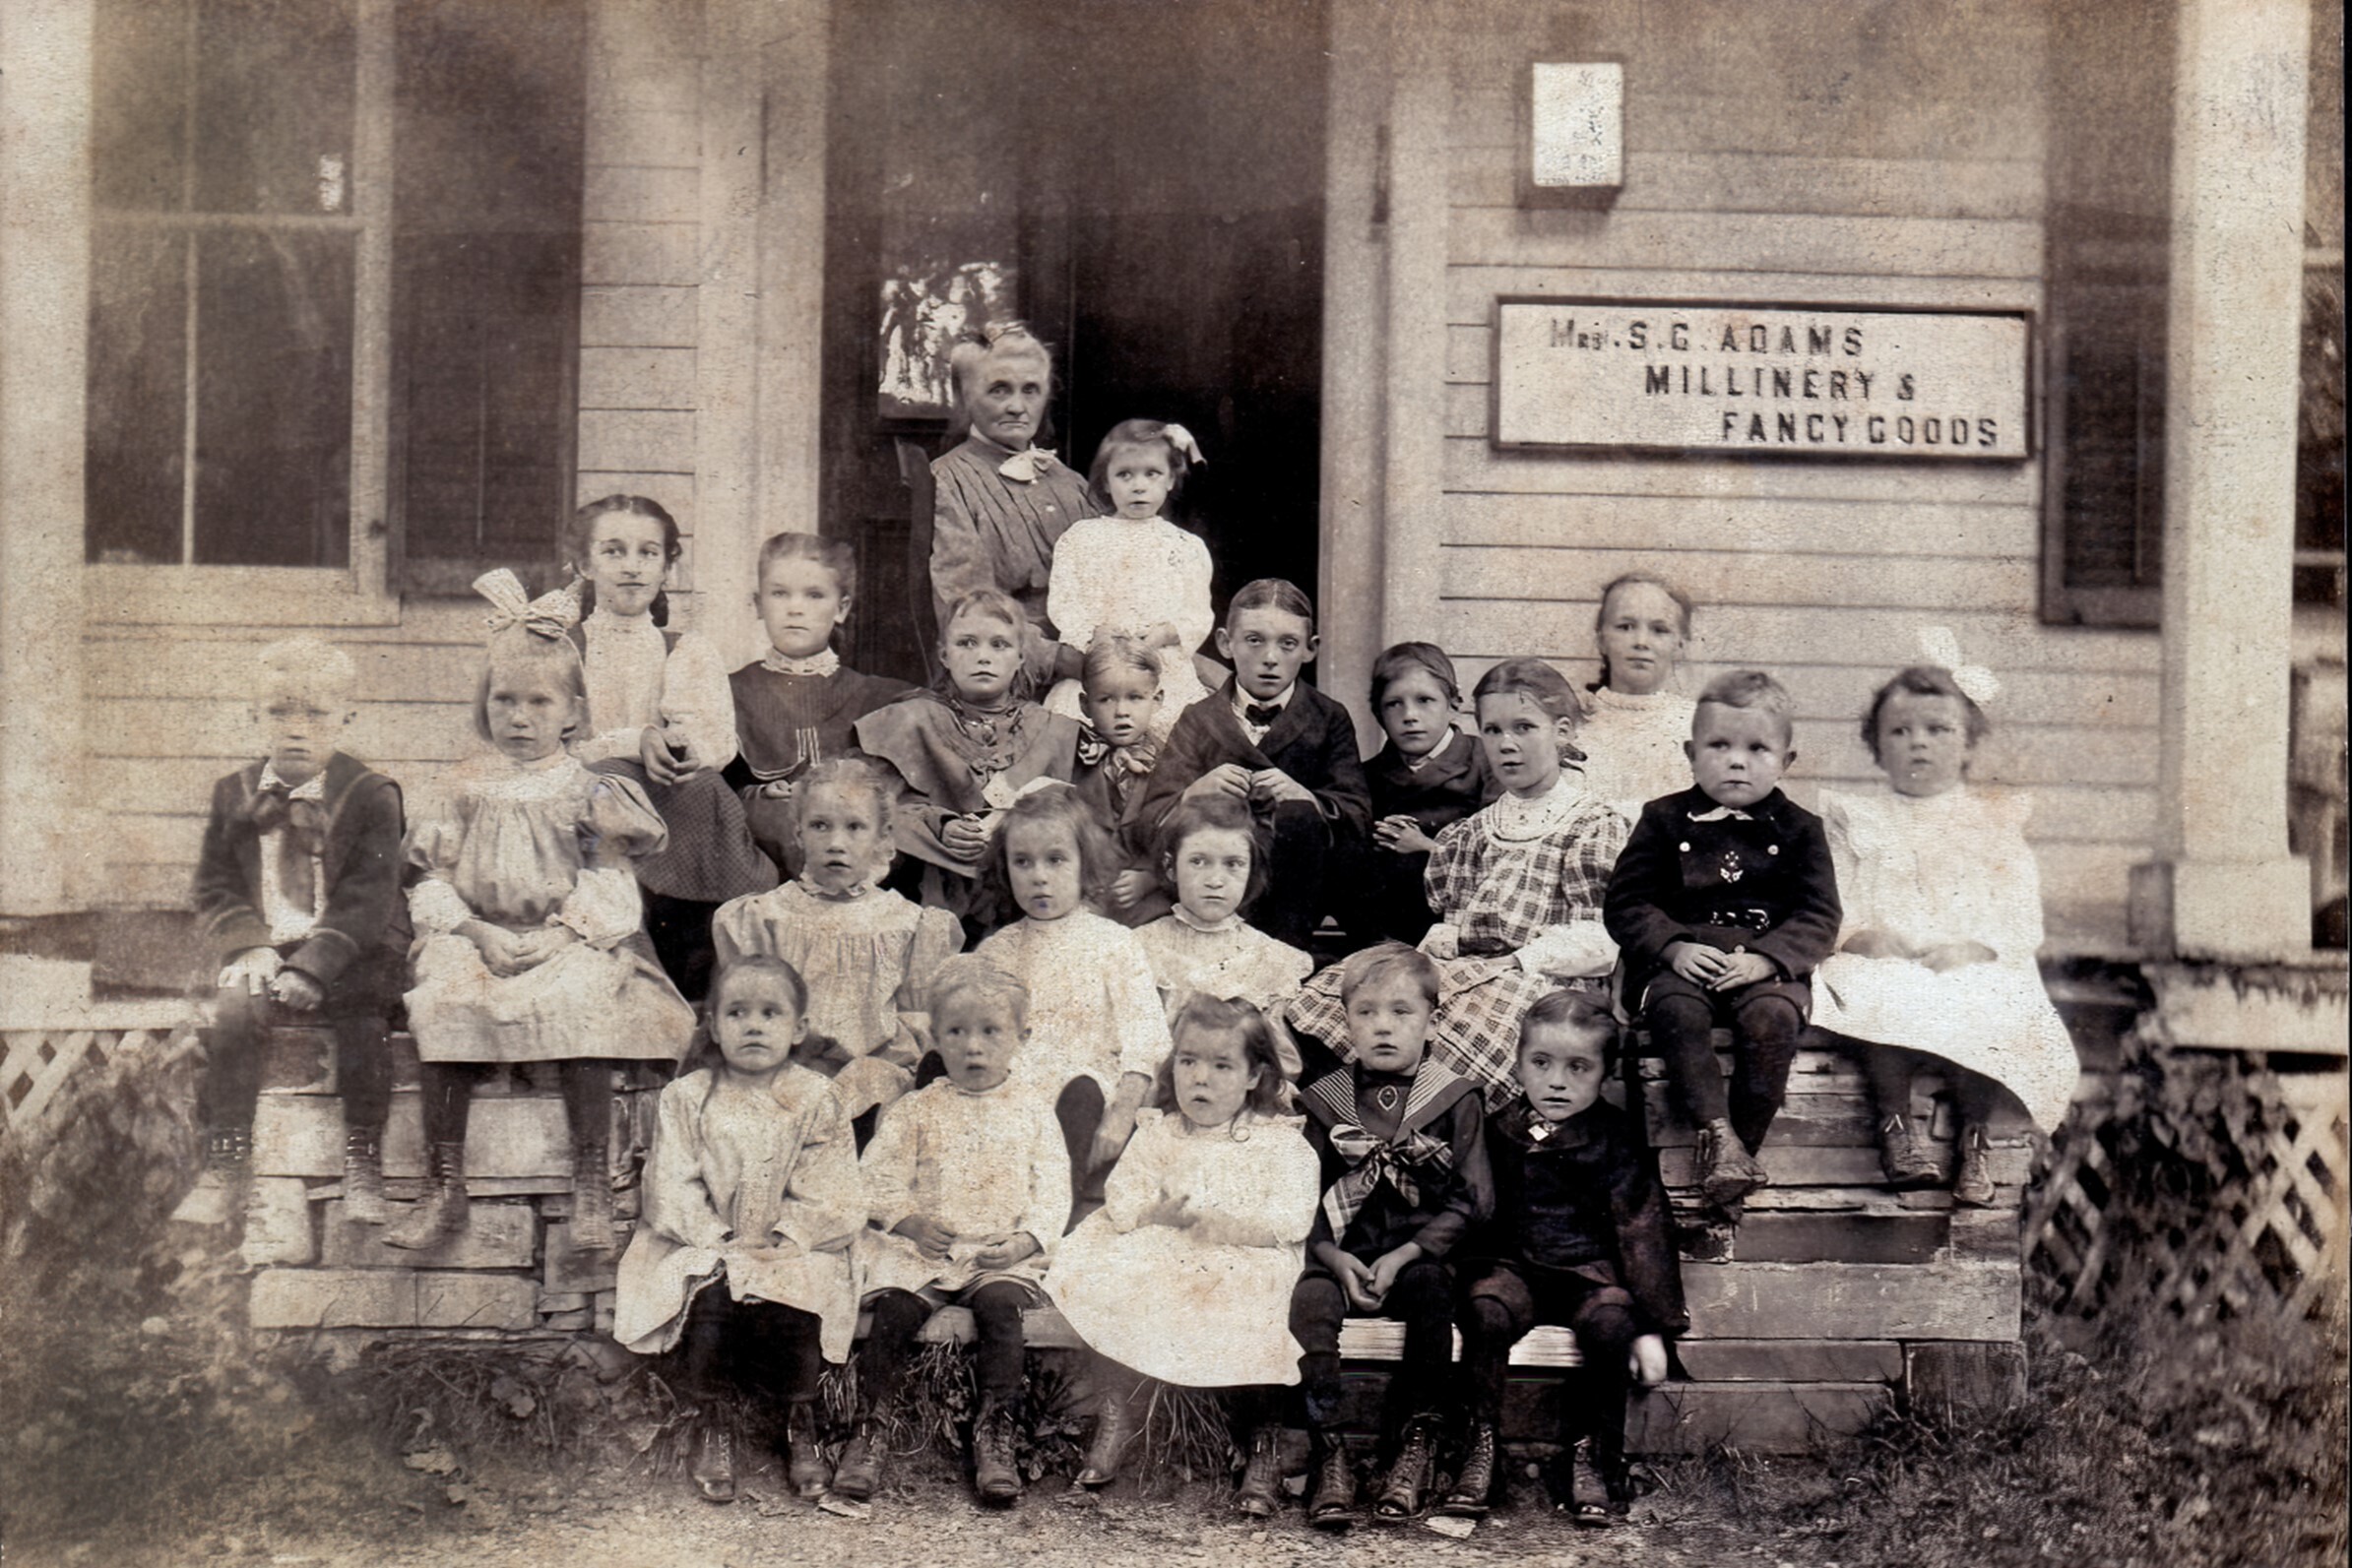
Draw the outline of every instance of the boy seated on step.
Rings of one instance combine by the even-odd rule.
[[[1649,1029],[1679,1107],[1697,1130],[1697,1179],[1707,1200],[1730,1219],[1768,1175],[1755,1157],[1783,1100],[1796,1044],[1811,1012],[1811,974],[1836,944],[1842,917],[1835,873],[1822,821],[1782,794],[1777,783],[1797,756],[1792,746],[1792,699],[1785,688],[1765,671],[1738,670],[1714,679],[1698,697],[1687,743],[1695,787],[1647,802],[1617,862],[1604,901],[1604,925],[1621,947],[1627,1002]],[[1734,1068],[1729,1093],[1710,1041],[1715,1026],[1733,1033]]]
[[[1687,1328],[1680,1267],[1668,1230],[1668,1202],[1628,1114],[1600,1098],[1618,1054],[1620,1027],[1601,997],[1559,989],[1537,1001],[1522,1022],[1516,1065],[1521,1094],[1489,1118],[1488,1148],[1494,1180],[1495,1214],[1458,1248],[1462,1294],[1456,1306],[1475,1410],[1454,1483],[1439,1511],[1460,1517],[1485,1516],[1500,1474],[1499,1434],[1509,1353],[1539,1324],[1570,1328],[1583,1363],[1563,1388],[1559,1411],[1560,1466],[1553,1489],[1580,1525],[1607,1525],[1630,1497],[1622,1448],[1628,1388],[1659,1384],[1668,1371],[1665,1336]]]
[[[399,785],[337,748],[353,713],[354,668],[348,655],[307,637],[270,645],[259,654],[252,714],[266,755],[215,784],[193,888],[198,926],[220,963],[207,1062],[197,1096],[205,1173],[174,1218],[195,1223],[223,1224],[240,1219],[267,1032],[274,1024],[323,1025],[332,1032],[346,1129],[344,1204],[348,1219],[374,1225],[386,1221],[379,1151],[391,1092],[386,1023],[403,990],[410,926],[399,884],[404,817]]]

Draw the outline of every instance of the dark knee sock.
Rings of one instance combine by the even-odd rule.
[[[897,1289],[882,1291],[867,1303],[869,1327],[858,1356],[859,1400],[867,1411],[894,1404],[902,1396],[914,1361],[916,1337],[930,1314],[930,1307],[922,1297],[910,1291]]]
[[[1503,1301],[1485,1295],[1469,1298],[1463,1316],[1463,1365],[1476,1402],[1474,1412],[1478,1419],[1491,1425],[1500,1422],[1510,1350],[1526,1331]]]
[[[1300,1360],[1301,1378],[1297,1408],[1301,1425],[1322,1428],[1337,1419],[1342,1399],[1338,1335],[1346,1310],[1345,1297],[1337,1282],[1321,1275],[1304,1277],[1296,1286],[1290,1311],[1290,1329],[1304,1349]]]
[[[419,1067],[420,1107],[426,1144],[464,1144],[470,1119],[471,1100],[476,1087],[486,1072],[487,1064],[461,1062],[423,1062]]]
[[[1695,997],[1673,995],[1655,999],[1643,1010],[1654,1047],[1665,1063],[1671,1087],[1686,1117],[1697,1127],[1727,1117],[1727,1096],[1722,1073],[1710,1041],[1715,1018],[1709,1004]]]
[[[596,1147],[608,1146],[613,1096],[612,1079],[613,1063],[600,1058],[567,1059],[560,1064],[560,1084],[566,1111],[568,1132],[574,1141]]]
[[[1384,1311],[1404,1321],[1406,1330],[1401,1361],[1389,1387],[1389,1411],[1400,1419],[1435,1414],[1444,1408],[1453,1359],[1451,1279],[1443,1265],[1425,1261],[1409,1266],[1401,1274],[1384,1304]]]
[[[1760,1148],[1785,1097],[1788,1076],[1805,1020],[1797,1007],[1782,996],[1755,996],[1742,1005],[1736,1015],[1738,1049],[1728,1111],[1736,1131],[1751,1153]]]
[[[1963,1125],[1983,1127],[1995,1112],[2003,1092],[1998,1081],[1958,1066],[1949,1066],[1948,1071],[1955,1098],[1957,1115]]]
[[[214,1024],[207,1034],[207,1056],[197,1095],[199,1124],[206,1128],[250,1130],[255,1118],[269,1003],[238,988],[219,991]]]
[[[388,1118],[391,1077],[386,1023],[380,1016],[337,1020],[333,1028],[337,1057],[337,1079],[346,1126],[357,1129],[381,1129]]]
[[[699,1003],[706,997],[715,963],[715,946],[710,930],[717,904],[673,898],[641,887],[645,929],[661,968],[688,1001]]]
[[[1021,1316],[1029,1298],[1020,1286],[999,1282],[977,1289],[966,1299],[976,1323],[975,1367],[976,1379],[982,1399],[1008,1403],[1018,1400],[1021,1392],[1025,1349]]]
[[[1882,1123],[1891,1116],[1909,1117],[1914,1074],[1920,1062],[1918,1054],[1905,1048],[1864,1043],[1851,1052],[1867,1082],[1876,1120]]]

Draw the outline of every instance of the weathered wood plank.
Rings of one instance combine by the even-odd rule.
[[[581,334],[584,346],[673,346],[691,348],[696,345],[697,322],[696,287],[675,285],[616,284],[582,288]]]
[[[695,349],[636,347],[595,347],[580,350],[579,407],[585,409],[646,410],[693,410],[695,407]]]
[[[565,1177],[571,1173],[571,1144],[560,1097],[536,1095],[477,1095],[471,1109],[467,1142],[467,1170],[487,1177]],[[253,1134],[252,1167],[257,1174],[316,1178],[341,1177],[344,1133],[340,1102],[326,1098],[264,1093],[260,1098]],[[383,1164],[388,1178],[415,1178],[424,1172],[420,1104],[414,1092],[395,1092],[383,1144]]]
[[[1774,499],[1910,504],[2040,505],[2039,468],[2035,465],[1925,464],[1879,463],[1863,460],[1828,463],[1769,463],[1734,456],[1663,456],[1659,458],[1496,451],[1489,445],[1483,421],[1475,430],[1447,439],[1443,461],[1446,492],[1512,495],[1608,492],[1632,495],[1655,494],[1708,500]]]
[[[579,417],[579,469],[694,473],[694,412],[611,411],[584,410]]]
[[[208,700],[192,698],[98,698],[88,704],[90,754],[101,757],[205,757],[232,760],[214,777],[257,756],[261,752],[248,700],[241,695]],[[472,744],[469,692],[455,700],[419,700],[364,704],[347,735],[352,753],[373,758],[452,755]],[[190,804],[201,810],[210,794],[197,796]]]
[[[1733,1255],[1739,1261],[1768,1263],[1926,1264],[1946,1248],[1947,1215],[1933,1213],[1909,1213],[1880,1217],[1844,1214],[1759,1213],[1745,1217],[1735,1236]]]
[[[2019,1267],[2014,1259],[2007,1262],[1946,1262],[1918,1265],[1816,1263],[1804,1265],[1741,1262],[1685,1269],[1685,1286],[1694,1338],[2015,1341],[2019,1332]]]
[[[1893,1405],[1892,1390],[1878,1382],[1777,1383],[1761,1381],[1667,1385],[1631,1401],[1626,1442],[1630,1451],[1654,1455],[1701,1455],[1721,1445],[1757,1453],[1800,1454],[1810,1452],[1826,1440],[1855,1436]]]
[[[1730,95],[1631,92],[1625,100],[1625,144],[1671,153],[1814,154],[1831,147],[1866,147],[1884,157],[2004,161],[2038,160],[2044,153],[2043,127],[2038,114],[1990,112],[1987,97],[1939,101],[1918,97],[1899,107],[1883,103],[1867,104],[1847,94],[1813,101],[1794,101],[1769,91]],[[1454,148],[1494,148],[1508,157],[1518,146],[1514,92],[1507,89],[1455,94],[1447,141]],[[1765,30],[1741,26],[1740,37],[1761,37]]]
[[[583,202],[584,221],[691,223],[698,219],[698,180],[689,168],[591,165],[586,172]]]
[[[1903,1346],[1891,1341],[1720,1340],[1691,1340],[1679,1343],[1678,1353],[1691,1379],[1700,1383],[1737,1382],[1896,1382],[1904,1375]]]
[[[629,110],[589,113],[585,132],[587,159],[592,165],[695,168],[699,165],[700,132],[699,116],[692,111]]]
[[[696,285],[700,279],[699,230],[694,223],[667,223],[595,221],[582,225],[582,280],[584,284]]]
[[[473,1196],[465,1228],[429,1248],[403,1251],[385,1246],[382,1239],[387,1226],[357,1224],[345,1218],[345,1204],[339,1200],[325,1204],[320,1260],[326,1267],[364,1269],[519,1269],[531,1266],[537,1241],[538,1220],[530,1203],[482,1201],[482,1194]]]
[[[1677,268],[1740,272],[2034,279],[2044,265],[2041,221],[1637,212],[1482,208],[1453,209],[1448,221],[1448,261],[1454,265],[1494,267]]]
[[[1982,1417],[2012,1408],[2023,1401],[2028,1387],[2024,1347],[2018,1344],[1927,1342],[1905,1346],[1905,1382],[1912,1411],[1927,1415],[1966,1414]]]

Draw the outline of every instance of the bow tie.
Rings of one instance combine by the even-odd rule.
[[[1001,475],[1020,483],[1033,483],[1050,470],[1054,461],[1049,453],[1034,447],[1012,453],[996,470]]]
[[[1243,713],[1244,721],[1254,726],[1262,728],[1271,727],[1284,712],[1283,706],[1278,704],[1245,703]]]
[[[1156,765],[1160,746],[1147,735],[1124,746],[1114,746],[1090,727],[1082,724],[1077,749],[1077,760],[1082,766],[1093,767],[1107,764],[1127,775],[1139,777],[1150,773]]]
[[[324,843],[325,813],[321,802],[308,797],[296,798],[285,784],[274,783],[258,791],[246,815],[258,833],[265,835],[282,831],[289,831],[297,847],[304,853],[317,854]]]
[[[1690,813],[1688,819],[1695,823],[1723,821],[1749,821],[1754,820],[1750,813],[1727,806],[1718,806],[1708,811]]]

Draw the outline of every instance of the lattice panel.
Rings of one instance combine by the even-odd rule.
[[[2192,1323],[2270,1312],[2302,1317],[2314,1311],[2323,1293],[2344,1286],[2348,1222],[2348,1132],[2343,1076],[2251,1075],[2246,1092],[2269,1100],[2272,1114],[2233,1118],[2240,1129],[2235,1151],[2248,1173],[2212,1192],[2199,1213],[2133,1213],[2114,1146],[2114,1099],[2106,1093],[2080,1099],[2030,1192],[2021,1232],[2027,1266],[2064,1311],[2096,1314],[2122,1285],[2123,1249],[2136,1247],[2143,1263],[2136,1285],[2172,1313]]]
[[[91,1030],[6,1032],[0,1038],[6,1048],[0,1056],[0,1102],[12,1127],[31,1127],[72,1075],[85,1067],[101,1069],[124,1038],[123,1032]]]

